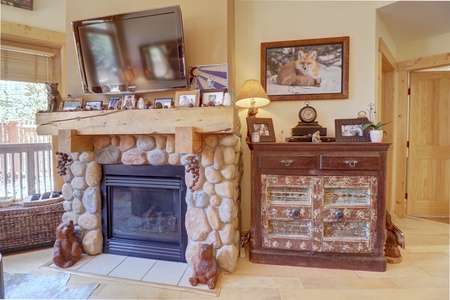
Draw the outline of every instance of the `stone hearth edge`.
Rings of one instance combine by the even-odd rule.
[[[190,162],[189,157],[195,155],[200,165],[199,179],[190,191],[189,187],[186,194],[187,209],[185,224],[188,237],[188,245],[186,251],[186,260],[192,266],[197,253],[199,243],[206,243],[213,244],[216,251],[216,256],[220,268],[228,272],[233,272],[236,266],[239,249],[240,233],[240,182],[243,170],[242,161],[241,140],[236,134],[224,134],[220,135],[202,135],[203,147],[200,153],[175,153],[175,135],[101,135],[93,137],[94,151],[74,152],[70,154],[73,160],[65,175],[62,190],[65,212],[61,221],[68,221],[73,220],[77,229],[77,235],[81,240],[84,251],[90,255],[96,255],[102,253],[103,244],[101,207],[102,203],[100,186],[102,175],[102,164],[151,165],[181,165],[187,167]],[[186,187],[192,186],[193,179],[191,172],[185,172]]]

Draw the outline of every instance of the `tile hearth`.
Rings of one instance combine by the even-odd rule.
[[[206,285],[200,284],[197,286],[191,286],[188,280],[192,274],[192,270],[187,263],[166,261],[109,254],[102,254],[95,256],[91,256],[83,254],[79,261],[73,266],[69,268],[63,269],[49,262],[39,268],[61,272],[61,271],[73,274],[122,281],[132,281],[157,287],[182,290],[189,290],[190,292],[204,294],[213,296],[217,296],[220,290],[218,284],[214,290],[209,290]]]

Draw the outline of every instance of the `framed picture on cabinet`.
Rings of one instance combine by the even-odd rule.
[[[264,118],[248,117],[247,119],[246,117],[248,129],[248,136],[252,142],[256,142],[254,138],[255,133],[257,137],[259,134],[259,142],[275,142],[276,138],[274,130],[273,122],[271,118]]]
[[[325,38],[261,43],[261,83],[271,101],[282,100],[301,100],[348,99],[349,81],[349,36],[341,37]]]
[[[369,119],[365,117],[364,118],[346,119],[335,119],[335,126],[336,142],[370,142],[370,135],[368,129],[363,130],[362,128],[364,124],[370,123]]]

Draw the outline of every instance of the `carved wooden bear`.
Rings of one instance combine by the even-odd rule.
[[[53,260],[54,264],[62,268],[67,268],[72,266],[78,261],[81,256],[82,252],[78,239],[74,236],[74,224],[72,220],[71,221],[62,223],[57,226],[56,231],[56,239],[53,250],[54,254]]]
[[[219,273],[218,264],[214,255],[213,244],[199,244],[198,255],[193,264],[193,276],[189,278],[189,281],[192,286],[196,286],[198,283],[207,284],[209,289],[214,289],[217,282]]]

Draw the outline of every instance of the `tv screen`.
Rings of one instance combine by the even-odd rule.
[[[72,22],[76,50],[84,93],[119,94],[146,92],[187,87],[184,51],[184,42],[181,10],[179,6],[169,7],[90,19]]]

